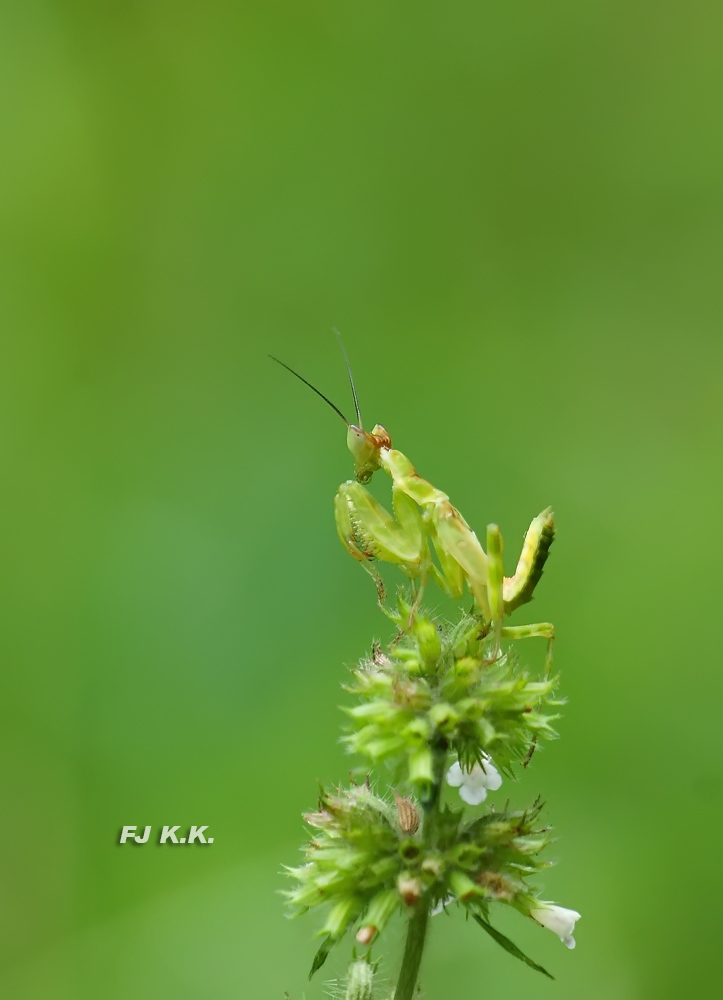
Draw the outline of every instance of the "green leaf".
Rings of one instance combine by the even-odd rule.
[[[310,980],[314,975],[324,964],[335,942],[331,935],[327,935],[318,950],[314,958],[309,975]]]
[[[497,943],[513,956],[519,959],[532,968],[554,981],[554,977],[547,970],[524,954],[512,941],[477,914],[471,913],[474,919]]]

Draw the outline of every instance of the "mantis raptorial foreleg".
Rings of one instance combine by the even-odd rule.
[[[342,543],[355,558],[374,558],[395,563],[410,577],[419,577],[427,543],[420,512],[409,498],[398,491],[393,491],[394,517],[359,483],[350,481],[340,485],[335,501],[336,523]]]
[[[475,534],[447,496],[418,475],[409,461],[401,452],[383,447],[379,449],[379,464],[391,475],[393,482],[392,493],[395,518],[358,483],[348,482],[339,487],[336,503],[337,526],[342,543],[358,561],[381,560],[396,563],[412,579],[418,578],[422,589],[428,576],[432,576],[451,597],[461,596],[465,578],[481,612],[488,614],[487,595],[487,558]],[[429,546],[431,540],[439,559],[440,569],[436,567],[431,558]]]
[[[385,587],[381,576],[372,562],[376,557],[375,553],[371,550],[367,542],[357,529],[349,508],[347,498],[340,490],[337,494],[335,500],[335,514],[337,529],[339,537],[347,552],[362,565],[365,570],[372,578],[375,584],[380,605],[382,605],[385,597]]]
[[[372,575],[381,596],[380,577],[372,562],[377,559],[396,564],[414,581],[419,581],[413,611],[419,604],[427,578],[431,576],[449,596],[458,597],[462,594],[463,578],[460,568],[451,560],[440,561],[441,573],[432,560],[429,545],[430,538],[437,543],[428,511],[419,508],[406,492],[395,484],[392,493],[394,517],[359,483],[350,481],[340,486],[335,501],[336,524],[340,539],[347,550]]]

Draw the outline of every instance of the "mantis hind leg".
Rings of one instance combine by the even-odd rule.
[[[551,623],[538,623],[529,625],[503,627],[500,631],[501,637],[515,640],[519,639],[540,637],[548,639],[544,665],[544,673],[546,678],[550,677],[552,670],[554,638],[555,638],[554,627]],[[526,756],[522,764],[523,768],[527,768],[537,748],[537,735],[535,734],[532,739]]]
[[[555,636],[554,627],[551,623],[534,623],[536,624],[503,627],[500,631],[501,638],[518,639],[533,638],[537,637],[547,639],[547,646],[544,667],[545,676],[549,677],[552,670],[554,640]]]

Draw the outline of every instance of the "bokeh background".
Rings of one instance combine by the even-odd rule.
[[[500,926],[558,977],[552,984],[515,961],[462,919],[436,918],[422,981],[429,1000],[488,995],[639,1000],[715,995],[720,973],[722,795],[720,585],[723,149],[721,111],[723,8],[710,2],[387,3],[20,0],[0,6],[1,431],[3,468],[0,992],[13,1000],[321,998],[347,952],[306,984],[317,920],[283,918],[279,866],[297,861],[302,810],[315,802],[316,782],[343,779],[350,764],[337,743],[345,668],[387,633],[369,580],[343,552],[333,530],[332,495],[351,470],[341,421],[265,355],[278,354],[350,411],[349,389],[331,326],[344,333],[368,424],[381,420],[424,475],[447,492],[477,530],[497,519],[512,556],[531,517],[551,502],[560,534],[530,617],[555,620],[566,707],[559,741],[541,752],[510,795],[522,803],[541,793],[558,834],[545,895],[582,911],[575,953],[516,914],[500,915]],[[121,825],[209,824],[213,847],[118,847]],[[394,972],[400,929],[392,929],[384,946]]]

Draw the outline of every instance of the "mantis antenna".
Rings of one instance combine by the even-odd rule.
[[[319,390],[296,371],[279,359],[272,355],[268,355],[271,359],[278,363],[306,385],[326,402],[342,419],[347,427],[349,426],[349,421],[335,404]],[[358,405],[357,412],[358,414]]]
[[[363,427],[358,398],[348,357],[340,334],[336,328],[332,328],[337,338],[344,359],[353,397],[356,414],[359,428]]]

